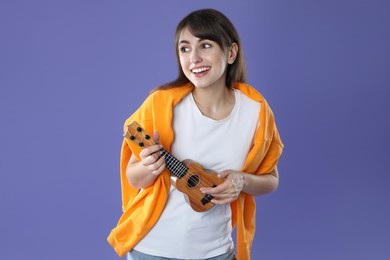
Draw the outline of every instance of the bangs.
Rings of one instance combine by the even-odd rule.
[[[204,22],[201,22],[196,24],[192,24],[188,23],[186,27],[187,29],[188,27],[189,32],[197,38],[210,40],[218,43],[219,47],[220,46],[223,50],[225,46],[229,46],[222,41],[223,37],[216,37],[221,34],[221,30],[217,30],[220,28],[215,28]]]
[[[212,15],[202,14],[202,16],[195,15],[187,17],[187,19],[183,20],[181,24],[177,27],[178,37],[183,30],[187,28],[191,34],[198,38],[211,40],[215,42],[223,49],[224,49],[232,44],[231,37],[226,33],[226,29],[221,20]]]

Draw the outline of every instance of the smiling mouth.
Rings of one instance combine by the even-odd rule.
[[[190,71],[195,74],[196,74],[208,71],[209,69],[210,71],[210,67],[201,67],[199,68],[195,68]]]

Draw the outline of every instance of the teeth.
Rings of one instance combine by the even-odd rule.
[[[197,68],[192,70],[193,73],[199,73],[205,71],[209,69],[208,67],[204,67],[200,68]]]

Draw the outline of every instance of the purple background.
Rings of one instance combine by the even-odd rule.
[[[119,259],[105,239],[120,217],[119,155],[123,122],[145,98],[149,90],[176,77],[176,62],[172,43],[176,24],[191,10],[207,7],[217,8],[230,17],[241,35],[248,67],[249,81],[263,93],[273,108],[281,135],[286,147],[279,165],[280,185],[276,193],[258,198],[257,235],[254,242],[253,259],[283,260],[287,259],[320,260],[375,260],[390,259],[389,155],[390,67],[390,5],[388,1],[366,0],[315,1],[311,0],[193,1],[176,0],[136,1],[48,1],[1,0],[0,9],[0,259],[105,259]]]

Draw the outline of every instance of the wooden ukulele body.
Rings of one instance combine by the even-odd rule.
[[[188,159],[181,162],[188,168],[188,169],[186,174],[182,177],[177,179],[175,185],[176,188],[183,193],[184,193],[187,201],[194,211],[201,212],[210,209],[215,205],[211,202],[212,196],[211,195],[205,194],[200,191],[200,187],[214,187],[222,183],[223,179],[219,178],[215,172],[209,171],[204,170],[201,165],[191,160]]]

